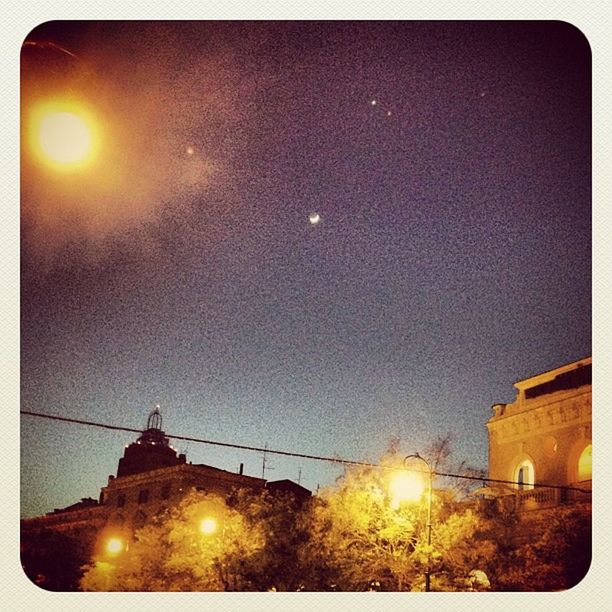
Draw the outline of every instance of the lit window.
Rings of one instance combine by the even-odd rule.
[[[583,451],[580,456],[578,462],[578,480],[581,481],[592,480],[592,445],[588,445]]]
[[[534,475],[534,467],[532,462],[528,460],[523,460],[516,468],[514,480],[518,489],[533,489],[535,480]]]

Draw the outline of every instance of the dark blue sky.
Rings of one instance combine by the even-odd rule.
[[[455,458],[487,467],[486,421],[493,403],[514,400],[512,382],[591,354],[591,69],[589,44],[573,26],[557,22],[68,23],[44,24],[29,34],[22,58],[22,124],[27,132],[27,109],[47,97],[68,94],[86,103],[102,125],[104,138],[97,166],[83,173],[54,175],[22,149],[22,409],[143,428],[150,408],[160,403],[167,432],[235,443],[376,461],[394,437],[407,453],[424,449],[438,436],[453,433]],[[97,493],[133,436],[22,416],[22,513],[33,516]],[[177,442],[191,461],[235,470],[242,461],[248,474],[261,475],[260,455]],[[333,482],[339,467],[276,457],[267,478],[298,478],[310,489]],[[321,214],[318,226],[308,223],[312,211]]]

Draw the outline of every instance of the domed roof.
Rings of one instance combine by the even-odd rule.
[[[185,455],[177,456],[177,452],[170,446],[168,438],[162,429],[162,418],[159,406],[156,406],[149,415],[147,422],[147,428],[141,434],[136,441],[127,446],[123,456],[119,461],[117,473],[117,477],[140,473],[155,469],[177,465],[185,462]]]

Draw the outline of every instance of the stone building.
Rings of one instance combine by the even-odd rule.
[[[494,404],[492,416],[487,423],[489,444],[489,479],[507,481],[514,484],[491,484],[492,489],[504,493],[513,493],[518,509],[532,509],[550,507],[565,503],[590,501],[592,465],[592,417],[591,413],[592,393],[591,370],[593,359],[589,357],[514,383],[517,393],[515,401],[509,404]]]
[[[230,472],[210,466],[187,463],[185,454],[179,454],[171,447],[162,427],[162,417],[156,408],[149,417],[147,427],[136,441],[126,447],[123,457],[119,460],[117,476],[110,475],[106,486],[101,489],[100,504],[106,508],[107,523],[133,530],[141,527],[152,517],[175,505],[191,489],[215,493],[227,496],[237,489],[249,489],[255,492],[262,491],[266,485],[265,480],[240,473]]]
[[[107,484],[101,489],[99,500],[86,498],[65,508],[55,510],[43,516],[21,520],[22,562],[27,573],[35,582],[37,571],[28,571],[26,559],[36,559],[37,548],[40,542],[51,533],[68,539],[79,548],[83,563],[87,562],[97,547],[111,535],[120,535],[129,540],[135,531],[157,515],[178,504],[187,493],[194,489],[229,497],[234,491],[247,489],[256,493],[267,489],[272,495],[290,491],[298,504],[311,497],[311,492],[298,484],[285,480],[273,482],[243,474],[242,464],[238,474],[207,465],[187,463],[185,455],[176,453],[162,429],[162,418],[157,407],[149,416],[146,428],[136,441],[126,446],[123,456],[119,460],[116,476],[110,474]],[[40,583],[44,586],[44,575]]]

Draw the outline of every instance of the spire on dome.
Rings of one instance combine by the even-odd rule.
[[[184,455],[177,456],[176,452],[169,444],[169,439],[162,430],[162,417],[160,413],[160,406],[156,405],[149,415],[146,428],[141,434],[136,441],[130,444],[125,450],[124,455],[119,461],[117,477],[121,477],[166,467],[183,464],[187,461]]]
[[[156,405],[153,411],[149,414],[147,425],[147,429],[151,429],[162,430],[162,417],[160,413],[160,405]]]

